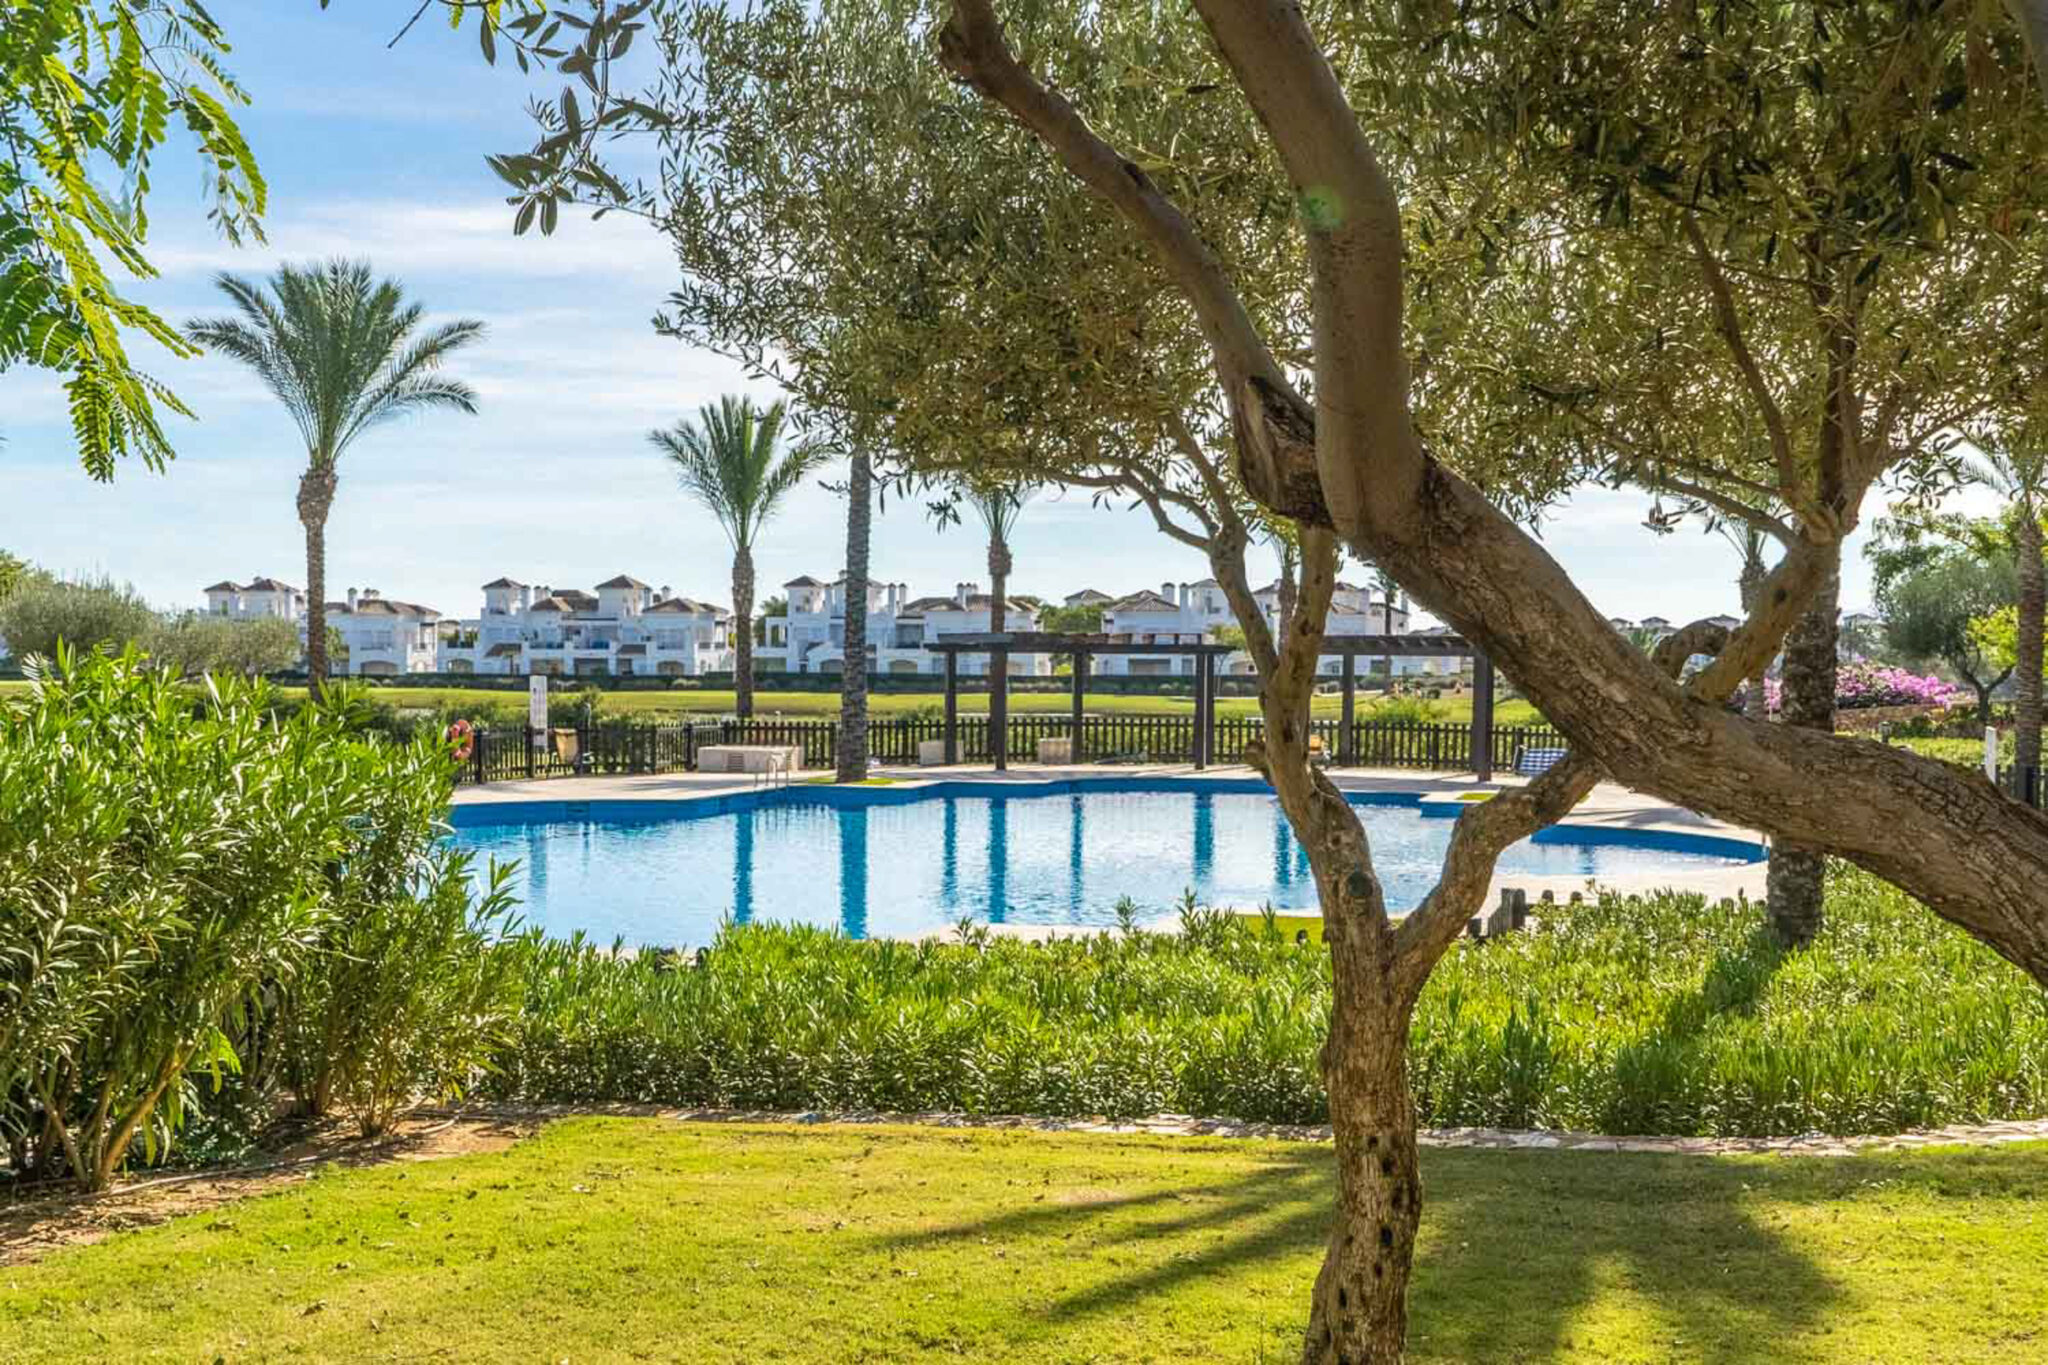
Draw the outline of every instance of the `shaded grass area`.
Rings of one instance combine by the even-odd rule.
[[[0,1336],[13,1360],[698,1360],[1285,1361],[1295,1359],[1304,1295],[1321,1254],[1332,1181],[1328,1148],[1277,1143],[1004,1132],[674,1124],[663,1120],[589,1119],[562,1122],[506,1153],[323,1175],[300,1188],[55,1255],[0,1279]],[[1425,1152],[1427,1199],[1410,1337],[1414,1361],[2011,1362],[2039,1360],[2048,1341],[2048,1151],[2038,1146],[1833,1159],[1735,1159],[1527,1152]]]

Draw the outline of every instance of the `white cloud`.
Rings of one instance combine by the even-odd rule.
[[[462,278],[557,280],[601,275],[609,282],[631,281],[647,288],[650,314],[677,273],[671,253],[659,235],[642,221],[615,215],[593,222],[580,212],[571,212],[552,236],[512,234],[512,209],[497,198],[475,195],[440,201],[349,199],[313,203],[282,210],[266,221],[266,244],[238,249],[209,236],[190,233],[156,241],[148,254],[167,285],[204,279],[219,271],[260,275],[282,262],[334,257],[368,258],[379,271],[407,277],[431,274]]]

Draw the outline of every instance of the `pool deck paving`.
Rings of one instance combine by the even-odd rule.
[[[457,805],[472,806],[503,802],[684,801],[756,790],[762,784],[756,777],[739,774],[682,773],[663,775],[605,776],[505,782],[458,788],[454,798]],[[956,765],[943,768],[875,767],[871,775],[904,787],[963,781],[1027,786],[1050,782],[1167,777],[1178,779],[1243,781],[1259,775],[1245,765],[1220,765],[1198,770],[1187,764],[1054,766],[1033,764],[1000,771],[986,765]],[[1579,826],[1715,836],[1762,844],[1760,835],[1603,781],[1564,823]],[[1672,888],[1704,894],[1710,899],[1764,897],[1766,865],[1761,862],[1691,869],[1680,883],[1657,871],[1613,874],[1598,881],[1600,888],[1637,893]],[[1503,775],[1483,784],[1468,774],[1423,773],[1396,769],[1344,769],[1329,773],[1336,785],[1345,791],[1411,793],[1446,800],[1522,785],[1524,779]],[[1520,889],[1535,903],[1547,892],[1559,900],[1595,888],[1584,876],[1496,875],[1485,903],[1491,909],[1505,889]],[[1071,926],[1002,925],[993,929],[1008,936],[1037,939],[1091,932]],[[799,787],[819,773],[799,774],[791,784]],[[1165,917],[1151,927],[1171,928],[1178,917]],[[951,927],[931,930],[927,936],[950,936]]]

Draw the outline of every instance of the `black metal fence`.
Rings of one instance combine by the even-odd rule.
[[[661,774],[696,770],[698,750],[711,743],[799,746],[805,767],[830,768],[835,761],[838,726],[836,719],[648,723],[616,721],[538,731],[525,726],[477,728],[459,780],[472,783],[595,774]],[[1341,720],[1313,720],[1313,732],[1328,759],[1336,765],[1458,771],[1473,768],[1473,734],[1469,724],[1355,720],[1347,740]],[[1076,763],[1186,763],[1194,758],[1195,722],[1191,715],[1084,715]],[[944,720],[924,717],[876,717],[868,725],[870,761],[888,765],[917,765],[922,742],[944,742]],[[1008,719],[1006,755],[1011,762],[1035,762],[1040,740],[1074,738],[1071,716],[1033,714]],[[1491,731],[1491,767],[1510,771],[1523,749],[1566,747],[1562,734],[1546,726],[1497,727]],[[1235,763],[1263,728],[1257,717],[1223,716],[1215,719],[1210,753],[1214,763]],[[992,733],[987,717],[976,714],[958,719],[956,762],[985,763],[992,760]]]

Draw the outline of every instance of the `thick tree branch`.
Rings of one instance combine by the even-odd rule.
[[[1255,377],[1284,388],[1287,382],[1218,260],[1181,211],[1164,196],[1139,167],[1100,138],[1066,99],[1043,85],[1014,59],[989,0],[956,0],[938,36],[940,59],[946,68],[985,97],[1005,108],[1039,138],[1075,175],[1111,203],[1144,234],[1193,307],[1220,370],[1238,383]]]
[[[1523,788],[1503,790],[1484,802],[1475,802],[1457,817],[1436,884],[1418,908],[1403,919],[1396,930],[1396,947],[1403,993],[1412,1003],[1440,958],[1482,906],[1500,856],[1510,845],[1558,821],[1587,796],[1602,774],[1596,759],[1576,750]]]
[[[1330,519],[1315,461],[1315,416],[1295,390],[1252,321],[1223,266],[1186,217],[1137,166],[1094,132],[1071,104],[1023,68],[1010,51],[989,0],[956,0],[938,36],[940,61],[960,79],[1019,119],[1074,175],[1115,207],[1146,239],[1197,315],[1231,414],[1242,481],[1260,502],[1300,521],[1327,526]]]
[[[1354,306],[1358,315],[1318,330],[1317,361],[1340,386],[1317,397],[1341,410],[1342,440],[1284,387],[1227,373],[1219,357],[1246,493],[1275,514],[1333,529],[1513,676],[1547,717],[1621,782],[1712,815],[1849,859],[1901,886],[2048,983],[2048,918],[2040,903],[2041,878],[2048,873],[2048,817],[2025,811],[1981,780],[1884,745],[1744,719],[1678,688],[1608,625],[1547,552],[1471,485],[1419,454],[1419,480],[1377,477],[1404,464],[1413,447],[1405,394],[1385,388],[1385,378],[1324,349],[1325,336],[1364,335],[1400,312],[1398,278],[1372,249],[1346,262],[1332,245],[1352,238],[1318,230],[1319,271],[1342,267],[1382,282],[1372,289],[1354,280],[1315,290],[1317,310]],[[1288,100],[1274,87],[1293,75],[1327,89],[1335,79],[1310,41],[1296,8],[1243,0],[1243,15],[1219,0],[1204,0],[1205,15],[1280,140],[1302,137],[1321,145],[1290,156],[1290,175],[1318,157],[1342,155],[1356,139],[1316,118],[1300,129],[1278,116]],[[1816,541],[1835,541],[1842,528],[1831,524],[1785,556],[1764,586],[1763,601],[1710,671],[1753,673],[1752,652],[1780,640],[1831,567]],[[976,87],[1029,106],[1037,83],[1019,80],[985,0],[958,0],[951,32],[966,13],[979,20],[951,42],[953,58],[972,71],[998,53],[1008,77]],[[1275,761],[1271,773],[1291,822],[1311,822],[1330,861],[1370,852],[1315,797],[1312,777]],[[1087,143],[1056,150],[1086,180],[1106,149],[1089,134]],[[1198,312],[1212,295],[1229,284],[1215,269],[1196,272]],[[1047,140],[1086,131],[1069,110],[1039,135]],[[1152,236],[1151,205],[1138,202],[1124,211]],[[1252,50],[1278,24],[1277,62]],[[1115,202],[1131,204],[1126,175],[1102,191]],[[1375,415],[1351,411],[1353,400],[1370,392],[1382,407]],[[1368,442],[1368,430],[1399,429],[1392,446]],[[1319,888],[1364,904],[1372,889]],[[1176,279],[1190,262],[1160,248]]]
[[[1402,987],[1410,1003],[1419,994],[1435,964],[1483,905],[1500,855],[1510,845],[1558,821],[1588,795],[1603,773],[1595,759],[1577,750],[1522,788],[1505,790],[1463,812],[1456,821],[1437,884],[1419,908],[1404,919],[1396,930],[1396,949]],[[1659,643],[1652,659],[1668,675],[1675,679],[1692,656],[1718,654],[1730,641],[1726,629],[1705,620],[1686,626]],[[1703,700],[1722,702],[1727,695],[1699,689]]]
[[[1316,406],[1313,446],[1331,522],[1339,528],[1412,517],[1427,464],[1408,411],[1408,368],[1402,328],[1402,233],[1398,200],[1299,5],[1277,0],[1196,0],[1196,7],[1281,158],[1294,188],[1311,264]]]
[[[2044,98],[2048,101],[2048,0],[2006,0],[2007,7],[2021,28],[2031,55]]]

